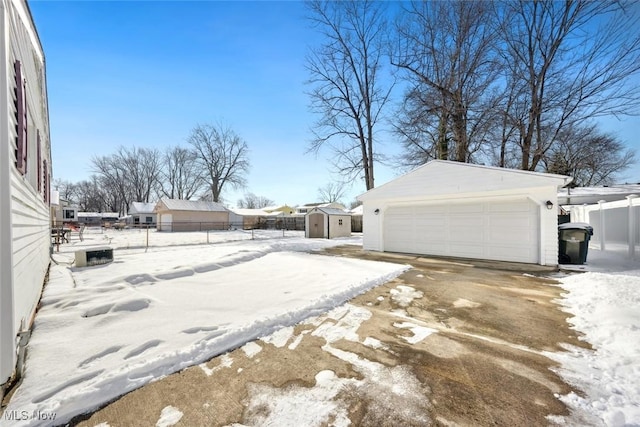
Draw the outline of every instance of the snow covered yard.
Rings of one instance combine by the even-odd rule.
[[[559,373],[569,383],[584,391],[584,395],[572,393],[558,397],[590,425],[604,425],[612,427],[640,425],[640,262],[625,258],[625,253],[605,252],[590,248],[586,264],[578,269],[588,272],[581,274],[564,275],[560,277],[561,287],[567,291],[559,302],[567,312],[574,316],[569,319],[574,329],[584,334],[583,339],[592,345],[593,350],[568,347],[568,353],[547,353],[548,357],[563,363]],[[550,420],[561,423],[565,420],[551,418]]]
[[[207,233],[150,233],[148,250],[145,232],[127,230],[85,234],[85,243],[74,240],[53,257],[61,264],[53,267],[29,347],[26,377],[5,411],[3,421],[8,422],[7,413],[20,425],[52,424],[44,419],[54,413],[56,424],[92,410],[126,392],[192,365],[206,377],[236,379],[241,375],[273,365],[258,363],[258,359],[270,360],[278,349],[307,347],[290,357],[302,357],[316,338],[323,339],[322,350],[341,362],[330,366],[317,357],[300,364],[313,372],[311,387],[293,386],[283,389],[256,382],[248,387],[247,418],[248,425],[319,425],[333,419],[338,426],[350,424],[345,392],[391,403],[378,411],[420,424],[429,423],[430,383],[419,383],[407,361],[400,358],[395,368],[368,358],[373,354],[394,356],[385,340],[402,330],[399,340],[446,358],[463,353],[460,347],[438,348],[438,337],[462,332],[431,320],[427,311],[416,319],[406,308],[417,302],[420,306],[433,299],[410,286],[386,284],[388,295],[380,288],[361,306],[343,303],[358,294],[401,274],[407,266],[349,258],[314,255],[312,251],[342,244],[361,244],[360,237],[339,240],[305,239],[295,232],[266,232],[253,238],[243,231],[209,233],[210,244],[206,244]],[[586,273],[555,275],[565,293],[557,302],[572,316],[569,321],[593,347],[593,351],[565,345],[567,352],[544,352],[545,356],[562,364],[557,373],[582,393],[556,394],[572,411],[571,417],[547,416],[550,424],[625,426],[640,424],[640,263],[590,249]],[[115,261],[111,264],[79,269],[70,266],[74,249],[107,243],[114,247]],[[172,425],[192,415],[177,403],[159,408],[155,415],[158,425]],[[483,310],[479,294],[467,294],[453,301],[449,311],[454,319],[456,310]],[[368,319],[372,316],[390,316],[392,328],[375,329]],[[436,270],[414,276],[429,282],[438,277]],[[232,356],[225,354],[205,364],[211,357],[239,347]],[[444,281],[452,274],[446,270],[439,273]],[[381,302],[389,306],[386,310],[373,309]],[[346,365],[359,376],[354,377],[344,371]],[[24,412],[29,418],[15,419]]]
[[[52,267],[29,346],[25,377],[5,411],[4,421],[22,425],[36,425],[42,422],[31,414],[55,414],[55,423],[62,423],[77,415],[90,411],[122,394],[188,366],[200,363],[247,342],[331,309],[358,294],[398,275],[408,267],[402,265],[316,255],[308,252],[339,244],[360,244],[360,237],[330,240],[295,237],[275,237],[252,240],[242,231],[209,233],[209,239],[219,244],[202,243],[207,233],[152,233],[150,240],[157,243],[147,248],[139,244],[147,232],[125,231],[86,233],[84,242],[74,241],[61,247],[53,257],[59,264]],[[106,244],[114,248],[114,263],[86,268],[70,267],[75,249]]]

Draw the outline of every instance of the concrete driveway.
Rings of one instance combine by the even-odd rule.
[[[566,323],[566,316],[553,301],[562,291],[552,280],[536,277],[550,273],[548,269],[529,265],[451,260],[392,254],[367,253],[354,245],[327,250],[327,256],[346,256],[408,264],[413,267],[396,279],[373,289],[331,312],[289,328],[267,340],[260,340],[136,390],[90,415],[75,419],[72,424],[84,426],[139,426],[170,425],[198,426],[250,425],[342,425],[389,426],[413,425],[474,426],[529,426],[550,424],[547,415],[568,416],[568,409],[554,396],[572,391],[552,369],[557,365],[544,355],[545,351],[562,351],[561,343],[585,347]]]

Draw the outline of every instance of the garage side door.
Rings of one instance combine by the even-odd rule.
[[[161,216],[161,220],[160,225],[161,223],[160,230],[162,231],[166,231],[171,232],[172,230],[172,214],[162,214]]]
[[[538,207],[528,199],[471,203],[446,203],[434,205],[396,206],[387,209],[384,215],[383,235],[385,251],[495,260],[532,263],[539,263],[539,230]]]

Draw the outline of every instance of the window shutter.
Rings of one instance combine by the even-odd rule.
[[[27,172],[27,114],[26,91],[26,81],[23,80],[21,62],[17,60],[14,65],[15,69],[16,99],[17,128],[16,155],[16,166],[19,172],[24,176]]]
[[[41,153],[41,142],[40,133],[38,129],[37,132],[37,171],[38,175],[37,180],[37,184],[38,192],[42,192],[42,179],[43,175]]]
[[[47,161],[45,159],[43,163],[44,186],[44,199],[45,203],[50,204],[50,180]]]

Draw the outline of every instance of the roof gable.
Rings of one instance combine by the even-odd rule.
[[[455,193],[459,194],[485,192],[514,189],[553,186],[562,187],[570,182],[571,178],[566,176],[479,165],[443,160],[433,160],[379,187],[373,189],[357,197],[359,201],[380,199],[425,196],[435,196]]]

